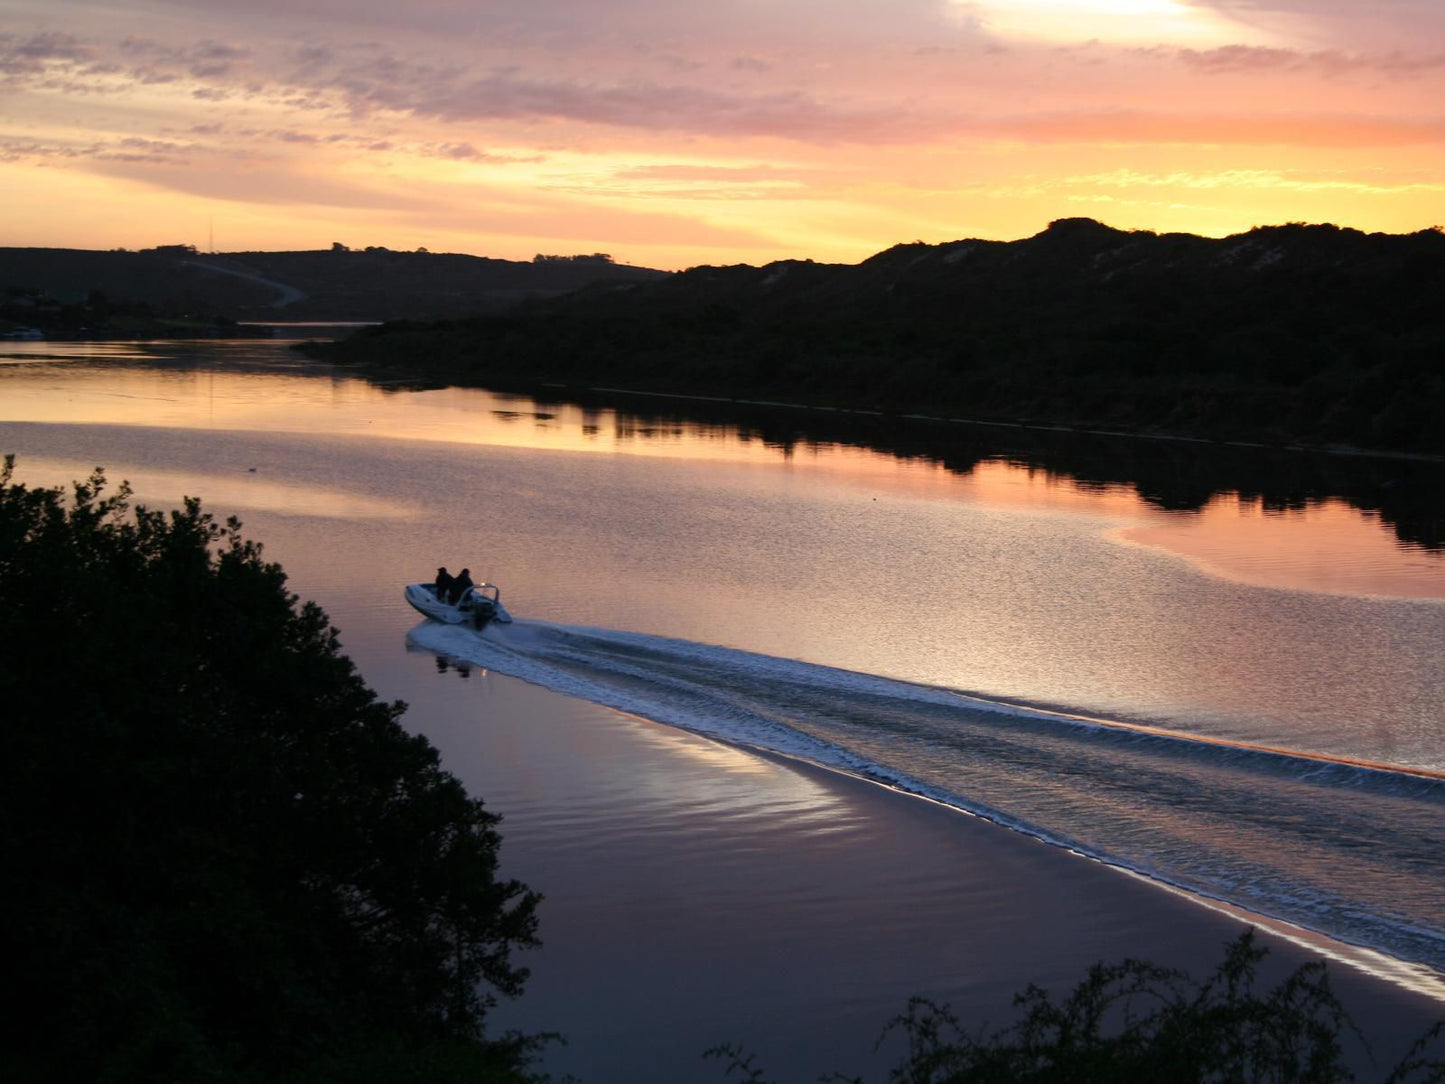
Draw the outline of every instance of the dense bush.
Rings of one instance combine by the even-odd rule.
[[[436,750],[398,725],[404,704],[379,702],[344,655],[323,611],[288,594],[284,573],[232,521],[218,525],[194,498],[172,513],[128,508],[126,485],[108,497],[100,470],[66,494],[12,483],[13,457],[7,457],[0,482],[0,855],[7,882],[0,909],[6,986],[13,996],[0,1028],[7,1081],[523,1079],[533,1042],[513,1035],[489,1041],[482,1025],[495,996],[519,994],[526,974],[510,962],[511,948],[535,944],[535,893],[497,875],[498,819],[439,766]]]

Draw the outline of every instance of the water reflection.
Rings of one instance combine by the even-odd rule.
[[[1379,519],[1404,545],[1429,550],[1445,550],[1445,464],[1427,460],[1334,455],[1289,450],[1069,433],[1018,426],[975,426],[915,420],[903,425],[896,420],[806,411],[735,414],[734,422],[742,439],[755,439],[786,452],[828,444],[865,447],[907,459],[935,463],[954,474],[969,475],[985,464],[1005,462],[1033,482],[1038,475],[1081,493],[1108,494],[1122,488],[1147,507],[1166,512],[1198,512],[1225,496],[1274,514],[1303,510],[1334,499]],[[720,408],[699,404],[697,408],[716,420]]]
[[[1102,514],[1149,515],[1149,526],[1119,536],[1168,550],[1213,573],[1257,585],[1413,597],[1445,597],[1445,463],[1332,455],[1287,450],[1204,445],[1197,443],[1068,434],[1017,427],[975,427],[915,421],[905,425],[877,419],[816,416],[814,412],[779,412],[737,418],[739,439],[758,441],[791,456],[827,447],[864,447],[934,467],[972,483],[968,488],[977,499]]]
[[[1445,558],[1415,541],[1402,541],[1381,528],[1376,515],[1353,508],[1337,498],[1291,508],[1269,507],[1264,501],[1231,494],[1213,498],[1200,510],[1160,518],[1145,526],[1120,529],[1115,535],[1123,541],[1162,549],[1183,557],[1206,572],[1250,585],[1357,595],[1445,598]]]
[[[177,507],[185,496],[203,496],[207,508],[264,511],[350,521],[403,520],[415,517],[418,505],[347,492],[323,485],[272,480],[259,468],[238,466],[231,475],[211,470],[175,471],[146,466],[134,472],[128,464],[106,464],[109,482],[131,481],[132,503],[152,507]],[[26,455],[17,462],[17,480],[42,485],[76,477],[73,462],[39,455]]]
[[[1419,460],[1329,455],[1299,451],[1067,433],[1021,426],[975,426],[811,410],[763,409],[738,404],[668,399],[661,410],[655,397],[582,397],[575,401],[537,400],[533,409],[496,410],[510,419],[534,418],[531,446],[594,448],[642,454],[677,454],[695,458],[754,458],[758,450],[848,481],[924,497],[944,497],[1141,521],[1112,537],[1170,552],[1209,574],[1257,586],[1391,597],[1445,598],[1445,464]],[[412,393],[445,396],[456,405],[494,394],[476,389],[446,388]],[[850,450],[884,453],[859,457]]]
[[[1255,585],[1351,594],[1445,598],[1445,465],[1436,462],[1325,455],[1292,451],[1076,434],[1020,426],[974,425],[649,396],[581,394],[563,397],[554,389],[534,397],[474,389],[368,382],[344,370],[311,364],[277,343],[209,344],[15,344],[5,358],[0,418],[25,422],[162,426],[289,433],[332,432],[373,439],[424,441],[776,465],[827,473],[832,481],[895,496],[969,501],[1096,517],[1117,541],[1168,551],[1211,574]],[[337,516],[386,517],[406,514],[406,508],[371,506],[249,478],[185,479],[187,489],[214,501],[287,510],[328,508]]]
[[[1339,455],[1284,449],[1072,433],[1026,426],[973,425],[822,410],[773,408],[710,400],[682,400],[672,397],[583,394],[559,401],[539,392],[532,413],[539,421],[558,422],[558,435],[574,429],[586,446],[659,454],[675,449],[691,456],[736,458],[739,449],[765,449],[790,462],[814,462],[849,447],[885,453],[896,462],[935,467],[957,478],[1008,468],[988,478],[987,498],[1075,508],[1132,505],[1161,512],[1200,513],[1229,502],[1270,515],[1300,512],[1337,502],[1361,514],[1367,526],[1382,525],[1406,551],[1445,551],[1445,463],[1418,459]],[[474,397],[495,394],[477,389],[411,388],[410,394],[444,395],[457,407]],[[890,466],[849,461],[850,472],[878,476],[889,473]],[[1414,594],[1419,565],[1387,592]],[[905,485],[919,475],[893,476]],[[1422,592],[1436,598],[1439,588]],[[1176,551],[1191,557],[1188,546]]]

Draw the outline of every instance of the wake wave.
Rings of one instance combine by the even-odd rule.
[[[1438,855],[1445,852],[1445,779],[1434,775],[1174,734],[1156,728],[1002,703],[956,691],[731,649],[622,631],[522,621],[477,632],[425,621],[407,636],[418,647],[614,708],[744,746],[794,756],[907,790],[1159,880],[1445,971],[1445,918],[1439,911]]]

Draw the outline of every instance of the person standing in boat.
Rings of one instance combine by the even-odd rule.
[[[438,601],[445,602],[449,601],[455,581],[445,567],[440,567],[437,571],[435,582],[435,594]]]
[[[464,568],[452,582],[450,601],[453,605],[457,604],[469,589],[473,587],[473,582],[469,573],[469,569]]]

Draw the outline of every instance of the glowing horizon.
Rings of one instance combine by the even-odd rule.
[[[793,258],[853,263],[901,241],[1029,237],[1058,217],[1091,216],[1116,227],[1219,236],[1286,221],[1317,221],[1394,234],[1434,227],[1445,217],[1445,51],[1445,9],[1417,0],[1315,3],[1310,0],[900,0],[800,0],[768,6],[730,0],[686,8],[653,0],[490,2],[423,0],[403,8],[370,0],[259,0],[239,14],[220,0],[0,0],[0,178],[6,206],[0,245],[108,249],[184,243],[222,252],[376,246],[526,259],[537,253],[610,252],[619,262],[666,268]]]

